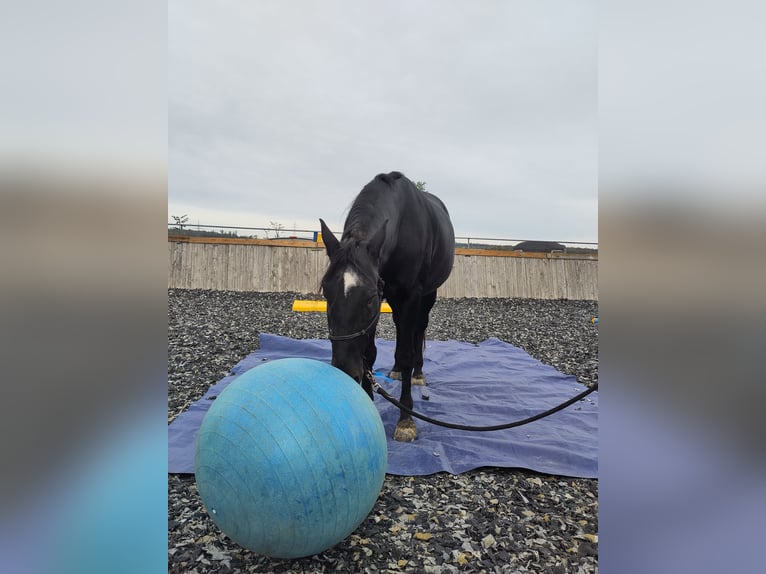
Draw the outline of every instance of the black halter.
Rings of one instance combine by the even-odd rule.
[[[359,331],[350,334],[340,335],[335,335],[330,332],[328,336],[329,340],[333,341],[350,340],[365,334],[376,324],[380,316],[380,305],[378,305],[378,309],[371,321],[366,327]],[[378,281],[378,289],[379,301],[382,302],[383,298],[383,290],[384,284],[383,280],[379,278]]]
[[[363,329],[359,331],[350,334],[342,335],[335,335],[331,333],[328,336],[329,340],[333,341],[348,340],[358,337],[365,334],[375,325],[379,318],[380,312],[379,309],[370,323]]]

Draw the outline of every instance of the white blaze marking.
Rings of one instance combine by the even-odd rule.
[[[347,297],[350,289],[354,287],[359,285],[359,277],[353,270],[349,269],[344,272],[343,276],[344,296]]]

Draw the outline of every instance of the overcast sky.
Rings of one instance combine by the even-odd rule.
[[[593,1],[399,1],[379,2],[237,1],[223,2],[172,0],[169,5],[169,180],[168,215],[188,215],[190,223],[267,227],[274,220],[288,228],[317,229],[319,216],[339,232],[352,199],[377,173],[399,170],[414,181],[420,180],[448,206],[458,236],[597,242],[597,44],[596,13]]]

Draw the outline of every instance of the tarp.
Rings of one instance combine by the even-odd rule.
[[[452,430],[417,420],[418,439],[404,444],[391,439],[400,411],[379,395],[375,395],[375,403],[381,415],[388,439],[388,473],[398,475],[427,475],[442,471],[457,474],[481,467],[523,468],[546,474],[595,479],[598,474],[598,391],[584,399],[551,416],[517,428],[487,432]],[[563,374],[531,357],[525,351],[493,337],[477,344],[454,341],[427,341],[424,368],[428,386],[413,386],[414,409],[430,417],[459,424],[483,426],[502,424],[531,416],[556,406],[586,389],[573,376]],[[240,374],[266,361],[291,357],[311,358],[329,363],[331,355],[330,341],[323,339],[295,339],[267,334],[260,334],[260,348],[238,363],[229,375],[210,388],[206,394],[169,424],[169,473],[193,473],[196,435],[206,412],[215,397]],[[401,384],[384,376],[393,364],[394,342],[377,339],[378,354],[375,369],[376,380],[392,395],[398,399]]]

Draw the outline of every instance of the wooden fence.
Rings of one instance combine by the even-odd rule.
[[[168,288],[272,292],[290,291],[306,294],[318,292],[321,277],[327,267],[327,257],[323,247],[312,242],[300,240],[262,240],[169,236],[168,245],[169,267]],[[484,297],[592,300],[598,300],[598,259],[597,254],[529,253],[458,248],[456,252],[455,262],[451,276],[438,292],[441,297]]]

